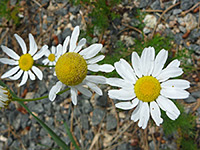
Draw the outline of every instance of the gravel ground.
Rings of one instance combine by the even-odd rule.
[[[73,106],[68,92],[58,96],[54,102],[51,102],[47,99],[26,103],[30,110],[47,124],[73,149],[70,140],[67,136],[63,123],[65,121],[69,126],[81,148],[87,150],[137,150],[144,149],[143,144],[144,140],[140,138],[142,133],[137,126],[137,124],[130,121],[130,117],[131,111],[119,111],[114,106],[116,101],[108,98],[107,91],[110,87],[102,84],[101,88],[104,92],[104,96],[99,96],[95,94],[90,98],[80,94],[78,97],[78,102],[77,106]],[[127,47],[133,46],[135,38],[142,37],[137,31],[133,30],[129,32],[120,32],[124,29],[138,23],[138,20],[134,18],[135,8],[139,8],[143,11],[151,10],[150,16],[146,18],[147,25],[142,29],[148,39],[154,32],[164,35],[169,35],[174,37],[174,43],[179,47],[184,47],[192,52],[193,60],[187,60],[193,62],[196,67],[200,68],[200,47],[199,10],[193,9],[192,7],[199,4],[200,0],[180,0],[180,4],[169,9],[173,5],[173,1],[167,0],[160,3],[160,0],[137,0],[131,1],[125,0],[117,7],[125,9],[120,15],[120,19],[116,19],[103,37],[105,40],[104,47],[108,49],[114,47],[117,40],[122,40]],[[21,8],[20,13],[22,24],[18,27],[4,28],[0,28],[0,44],[6,45],[18,52],[22,51],[18,47],[12,34],[17,33],[25,39],[28,44],[28,33],[32,32],[39,46],[41,46],[45,43],[50,46],[62,43],[66,36],[70,35],[74,26],[79,25],[84,30],[86,26],[87,16],[87,10],[80,9],[80,6],[72,6],[68,0],[63,1],[45,0],[38,1],[34,0],[30,1],[20,1]],[[43,150],[57,148],[56,144],[51,138],[37,122],[34,118],[29,115],[18,103],[15,102],[10,104],[8,109],[4,109],[0,110],[0,149],[5,150],[13,150],[17,149],[32,150]],[[54,71],[43,68],[44,78],[42,81],[29,81],[26,85],[19,88],[17,86],[18,81],[3,80],[20,97],[29,98],[34,98],[47,95],[51,87],[56,83],[57,79],[52,75]],[[194,110],[196,105],[200,105],[200,73],[198,69],[197,71],[184,77],[191,81],[190,98],[180,102],[185,104],[187,112],[193,112],[197,117],[197,130],[199,133],[200,125],[200,106]],[[175,134],[168,137],[162,136],[163,131],[153,127],[149,127],[149,132],[155,135],[160,134],[156,138],[162,138],[159,149],[176,149]],[[149,149],[155,150],[155,143],[152,137],[148,137]],[[10,68],[0,63],[1,73]],[[12,6],[16,5],[16,0],[10,0]],[[98,42],[98,32],[96,35],[93,42]],[[5,55],[0,51],[1,58]],[[163,10],[168,10],[167,12],[162,14]],[[158,13],[154,10],[162,10]],[[161,14],[163,19],[159,21]],[[4,20],[1,20],[1,24],[4,24]],[[182,16],[183,12],[186,15]],[[10,23],[5,24],[10,26]]]

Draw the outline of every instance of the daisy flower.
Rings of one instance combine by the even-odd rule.
[[[102,48],[102,44],[93,44],[85,49],[81,50],[83,46],[84,46],[86,42],[86,38],[82,38],[76,45],[78,38],[80,32],[79,27],[80,26],[76,26],[73,31],[71,37],[67,36],[63,44],[63,46],[59,45],[58,46],[58,50],[61,55],[56,63],[55,68],[56,75],[59,81],[51,88],[49,95],[49,99],[52,101],[56,98],[56,94],[61,90],[62,86],[67,85],[70,89],[72,101],[72,102],[75,106],[77,103],[77,95],[78,91],[79,91],[85,95],[90,97],[92,94],[85,86],[89,87],[91,89],[97,93],[97,94],[102,95],[102,91],[101,90],[96,84],[100,84],[98,83],[105,84],[106,82],[106,78],[102,76],[88,75],[87,74],[88,70],[91,71],[98,72],[96,71],[110,72],[114,70],[114,66],[107,64],[101,65],[95,64],[98,62],[104,59],[105,55],[100,55],[95,57],[93,56],[97,55]],[[69,49],[67,53],[67,47],[69,43]]]
[[[46,50],[45,52],[45,56],[48,57],[41,62],[45,65],[50,64],[48,65],[53,66],[51,65],[55,66],[56,62],[57,61],[59,56],[57,50],[55,46],[52,46],[51,48],[51,52],[50,50]],[[51,69],[52,67],[49,68]]]
[[[165,111],[168,117],[172,120],[177,119],[180,114],[180,112],[176,106],[169,98],[174,99],[183,99],[188,97],[189,93],[185,89],[189,88],[190,84],[188,81],[180,79],[168,79],[171,78],[180,76],[183,72],[181,68],[179,68],[180,64],[179,60],[174,60],[170,63],[163,70],[163,68],[168,56],[168,51],[162,49],[155,58],[155,51],[153,47],[148,47],[143,50],[141,57],[140,58],[136,52],[132,52],[132,67],[128,62],[121,58],[120,61],[115,63],[114,65],[118,74],[123,78],[111,78],[107,79],[107,83],[113,86],[121,87],[120,89],[110,90],[108,92],[109,97],[113,99],[123,100],[123,102],[116,103],[115,107],[125,110],[134,109],[132,108],[136,107],[132,113],[131,118],[134,122],[139,120],[138,125],[144,129],[147,127],[148,122],[150,115],[158,127],[163,121],[161,117],[161,113],[160,108]]]
[[[4,87],[0,86],[0,109],[3,108],[9,107],[8,106],[9,104],[12,98],[12,97],[9,91]]]
[[[42,71],[41,73],[40,69],[35,66],[33,66],[35,60],[37,60],[43,56],[45,51],[48,49],[48,46],[46,45],[43,46],[40,51],[36,52],[38,48],[32,35],[33,34],[29,34],[29,41],[30,49],[28,53],[27,54],[27,49],[26,45],[24,41],[21,37],[16,34],[14,34],[15,37],[17,41],[22,49],[23,55],[20,56],[17,54],[11,49],[7,47],[2,45],[1,47],[4,52],[10,57],[13,59],[5,58],[0,58],[0,62],[4,64],[7,64],[16,66],[5,73],[0,77],[3,79],[8,77],[12,80],[16,80],[20,78],[22,76],[22,80],[19,85],[20,86],[24,85],[26,82],[29,76],[31,80],[35,80],[35,75],[40,79],[38,80],[42,80],[43,76]]]

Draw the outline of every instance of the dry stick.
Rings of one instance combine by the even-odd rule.
[[[188,10],[185,11],[181,13],[181,16],[183,16],[187,14],[187,13],[191,11],[195,8],[200,4],[200,2],[199,2],[196,4]]]
[[[155,150],[159,150],[157,145],[156,144],[156,140],[153,132],[152,135],[153,142],[155,146]]]
[[[135,123],[132,121],[131,122],[128,126],[124,127],[124,128],[121,132],[119,131],[121,133],[117,133],[114,135],[115,139],[113,140],[112,141],[109,145],[110,146],[111,145],[118,140],[118,139],[129,127],[133,124]]]
[[[173,5],[172,5],[165,10],[163,12],[157,22],[153,30],[153,32],[151,37],[152,39],[154,35],[157,27],[165,13],[166,13],[171,9],[176,6],[180,4],[180,2],[177,3]]]
[[[127,25],[123,23],[121,24],[123,25],[138,32],[144,36],[144,40],[146,41],[147,37],[142,31],[137,28],[133,27],[134,26]]]
[[[198,24],[198,29],[197,27],[198,31],[200,27],[200,7],[199,9],[199,13]]]
[[[142,12],[146,12],[150,13],[155,12],[161,12],[162,14],[163,10],[141,10]]]
[[[89,150],[92,150],[94,145],[95,145],[96,141],[98,141],[100,134],[101,136],[100,130],[101,132],[102,123],[105,117],[106,116],[104,116],[99,126],[97,133],[93,139],[92,144],[90,146]]]
[[[149,150],[148,142],[147,131],[147,126],[144,130],[144,138],[145,150]],[[142,128],[142,130],[143,130],[143,129]]]

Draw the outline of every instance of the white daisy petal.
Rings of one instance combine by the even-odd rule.
[[[107,78],[106,81],[107,79],[106,83],[112,86],[123,87],[127,88],[134,89],[134,85],[131,83],[125,80],[118,78]]]
[[[98,56],[97,56],[91,59],[87,60],[87,64],[94,64],[104,59],[106,57],[104,55],[100,55]]]
[[[50,50],[46,49],[48,50],[46,50],[44,55],[47,57],[51,54]],[[56,48],[53,46],[52,46],[52,47]]]
[[[95,72],[101,71],[102,72],[107,72],[105,73],[111,72],[115,69],[114,68],[112,65],[108,64],[99,65],[97,64],[90,64],[92,65],[88,65],[88,70]]]
[[[77,89],[83,94],[86,96],[91,97],[92,95],[92,93],[87,89],[86,88],[79,85],[74,87],[76,87],[76,89]]]
[[[36,78],[34,74],[33,74],[31,70],[28,70],[28,74],[31,80],[35,80]]]
[[[6,58],[0,58],[0,62],[4,64],[14,65],[18,65],[18,61]]]
[[[34,66],[32,66],[32,70],[38,78],[40,80],[42,80],[43,76],[43,75],[42,71],[38,68]]]
[[[168,80],[170,78],[176,77],[180,76],[183,72],[181,68],[173,67],[168,67],[170,68],[166,68],[163,70],[161,72],[156,78],[161,82]]]
[[[27,81],[28,77],[28,72],[26,71],[24,71],[24,75],[23,73],[22,79],[19,85],[20,86],[24,85]]]
[[[15,67],[4,73],[1,77],[2,79],[5,78],[9,77],[16,73],[19,69],[19,66],[15,66]]]
[[[67,36],[65,39],[64,43],[63,44],[63,49],[62,54],[66,53],[68,44],[69,44],[70,36]]]
[[[51,53],[54,54],[56,53],[56,49],[55,46],[52,46],[51,49]]]
[[[122,89],[118,90],[109,90],[108,93],[109,97],[113,99],[125,100],[129,100],[133,99],[136,95],[135,96],[134,90],[128,89],[130,90],[126,89]]]
[[[54,101],[56,97],[56,94],[61,90],[62,86],[62,82],[58,81],[50,90],[49,95],[49,99],[50,101]]]
[[[135,73],[138,77],[142,77],[141,64],[140,58],[139,57],[137,53],[135,52],[133,52],[132,55],[131,59],[133,68],[135,72]]]
[[[147,102],[144,102],[140,105],[143,105],[141,107],[140,114],[140,118],[138,124],[139,127],[142,127],[142,129],[145,129],[147,126],[150,115],[149,110],[149,106]]]
[[[89,59],[93,57],[99,53],[99,52],[102,48],[102,44],[93,44],[87,48],[83,49],[79,54],[82,55],[84,59]]]
[[[49,46],[46,45],[42,46],[41,50],[36,53],[33,57],[34,60],[38,60],[39,59],[43,56],[48,48],[48,47]]]
[[[116,103],[115,106],[120,109],[127,110],[129,110],[135,107],[137,105],[134,105],[130,102],[118,102],[120,103]]]
[[[174,87],[170,88],[164,89],[166,88],[161,89],[160,93],[162,93],[160,94],[168,98],[175,99],[184,99],[189,97],[189,92],[186,91],[182,89],[172,88]]]
[[[102,84],[106,84],[106,78],[103,76],[87,75],[85,79],[88,81],[92,82],[93,83]]]
[[[45,65],[47,65],[49,61],[48,58],[45,59],[41,62]]]
[[[14,34],[15,37],[17,41],[22,49],[23,54],[26,54],[27,53],[27,49],[26,45],[24,41],[21,37],[16,34]]]
[[[147,47],[149,48],[145,48],[142,53],[141,57],[141,61],[142,71],[143,75],[146,76],[150,75],[152,72],[154,63],[155,51],[153,47]]]
[[[165,82],[164,81],[161,85],[162,88],[173,88],[174,87],[175,88],[186,89],[190,87],[190,82],[186,80],[180,79],[173,79],[169,80]]]
[[[86,82],[86,86],[87,84],[89,88],[93,90],[93,91],[99,95],[103,95],[102,90],[95,84],[90,82]]]
[[[162,96],[159,96],[156,101],[157,101],[158,104],[161,109],[169,113],[166,113],[170,119],[174,120],[177,119],[180,114],[180,112],[174,103],[170,100]]]
[[[61,44],[59,44],[59,46],[58,44],[56,48],[57,50],[57,56],[60,56],[64,54],[65,52],[65,51]]]
[[[14,76],[10,77],[8,77],[12,80],[18,80],[21,76],[24,71],[20,69],[19,72],[17,72]]]
[[[179,67],[180,65],[180,61],[179,61],[176,59],[174,60],[168,64],[169,65],[165,68],[175,67]]]
[[[73,31],[72,34],[70,41],[70,43],[69,52],[73,52],[75,50],[76,46],[76,45],[80,31],[79,26],[76,26]]]
[[[72,102],[74,105],[77,105],[77,98],[78,92],[75,88],[71,87],[71,90],[70,88]]]
[[[116,70],[121,77],[126,80],[132,82],[130,83],[135,83],[137,79],[134,73],[132,68],[131,67],[125,60],[121,59],[120,60],[120,61],[115,63],[114,65],[116,69]]]
[[[1,45],[2,50],[9,56],[14,59],[17,60],[21,59],[19,58],[21,57],[17,54],[11,49],[5,46]]]
[[[160,107],[159,109],[158,105],[155,101],[151,101],[153,102],[150,102],[150,110],[151,116],[155,122],[157,126],[161,126],[160,125],[163,121],[163,120],[161,117]]]
[[[29,35],[29,48],[30,46],[29,54],[32,56],[35,54],[38,48],[33,36],[30,32]]]
[[[163,49],[157,54],[157,55],[155,59],[154,69],[153,70],[152,75],[153,77],[157,77],[161,72],[164,66],[164,65],[166,62],[168,55],[168,51],[167,51]]]
[[[86,43],[86,39],[84,38],[82,38],[78,43],[78,44],[75,50],[73,51],[76,53],[78,53]]]

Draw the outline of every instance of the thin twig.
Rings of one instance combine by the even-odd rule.
[[[164,11],[162,10],[141,10],[141,12],[148,12],[149,13],[158,12],[162,13]]]
[[[140,30],[139,29],[129,25],[123,23],[121,24],[127,27],[136,31],[144,36],[144,40],[148,39],[147,38],[147,36]]]
[[[181,16],[184,16],[195,8],[200,4],[200,3],[199,1],[198,3],[194,5],[194,6],[187,10],[181,13]]]
[[[180,2],[179,2],[175,4],[170,6],[171,7],[169,7],[164,11],[163,12],[157,22],[153,30],[153,32],[151,37],[152,39],[154,35],[157,27],[161,20],[164,15],[165,14],[174,7],[180,4]]]

